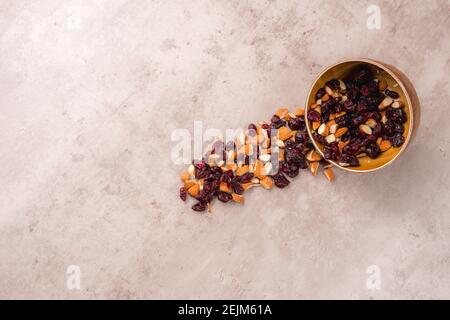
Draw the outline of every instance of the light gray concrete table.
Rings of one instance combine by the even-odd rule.
[[[369,2],[353,1],[129,1],[121,0],[67,1],[2,1],[0,7],[0,298],[440,298],[450,298],[449,144],[450,140],[449,77],[449,5],[447,1],[376,1],[381,11],[381,29],[367,29]],[[198,215],[178,199],[179,173],[185,166],[171,164],[171,134],[176,127],[192,131],[194,120],[201,120],[206,128],[232,128],[268,118],[278,106],[301,106],[316,74],[325,66],[346,57],[371,57],[394,65],[404,71],[415,84],[422,104],[422,122],[415,141],[395,164],[375,174],[356,175],[339,172],[333,184],[304,172],[286,190],[251,190],[244,206],[215,203],[213,214]],[[375,265],[381,273],[380,289],[367,286],[369,266]],[[70,271],[81,272],[80,290],[72,290]]]

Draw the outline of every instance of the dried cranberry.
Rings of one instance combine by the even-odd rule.
[[[360,67],[354,71],[354,75],[353,79],[356,83],[361,85],[369,82],[372,81],[373,77],[373,75],[370,69],[366,66],[362,66]]]
[[[395,123],[393,121],[389,120],[385,122],[383,125],[383,134],[389,136],[393,135],[395,132]]]
[[[394,131],[397,133],[403,134],[404,132],[404,126],[402,124],[396,123],[395,126]]]
[[[342,111],[348,112],[352,112],[356,109],[356,105],[350,100],[346,100],[342,105]]]
[[[275,123],[281,120],[279,116],[275,115],[273,115],[271,119],[271,123]]]
[[[240,195],[244,193],[244,189],[240,183],[238,181],[234,180],[231,184],[232,188],[235,193]]]
[[[200,202],[197,203],[192,206],[192,208],[193,210],[199,212],[205,211],[206,209],[206,203]]]
[[[306,145],[307,142],[309,138],[308,139],[308,134],[305,132],[303,132],[297,131],[295,135],[295,141],[296,143],[300,143]]]
[[[336,124],[338,124],[339,127],[348,127],[350,124],[350,116],[347,114],[341,116],[336,118],[335,120]]]
[[[315,110],[311,110],[310,112],[309,110],[307,117],[309,121],[314,121],[312,122],[320,121],[321,119],[321,114]]]
[[[236,179],[239,183],[247,183],[251,181],[254,176],[254,174],[250,172],[247,172],[240,176],[237,176]]]
[[[390,141],[393,147],[398,147],[402,146],[405,141],[405,139],[402,134],[398,133],[391,138],[390,137]]]
[[[305,161],[305,156],[297,149],[287,149],[285,152],[285,156],[286,162],[288,162],[290,164],[294,164],[298,166],[302,165]]]
[[[316,99],[321,99],[326,93],[326,92],[324,88],[320,88],[317,92],[316,95]]]
[[[221,191],[220,191],[217,196],[217,197],[221,202],[225,202],[225,203],[231,200],[232,199],[232,195],[228,193]]]
[[[288,124],[290,129],[293,130],[299,130],[304,131],[305,129],[305,122],[303,117],[296,117],[298,118],[294,118],[290,120],[289,120]]]
[[[179,191],[179,195],[181,199],[181,200],[186,201],[187,197],[187,191],[185,187],[181,187]]]
[[[356,156],[347,154],[342,154],[339,160],[339,162],[347,164],[350,166],[358,166],[360,165],[359,160]]]
[[[393,110],[389,112],[389,116],[386,114],[388,118],[397,123],[404,124],[407,120],[406,114],[404,110],[400,108],[396,108],[398,109],[391,109]]]
[[[385,94],[393,99],[398,99],[400,97],[398,93],[394,91],[388,90],[390,89],[385,89]]]
[[[337,161],[340,155],[340,153],[337,142],[333,142],[333,143],[326,145],[323,150],[324,157],[326,160],[330,160]]]
[[[365,148],[365,152],[370,158],[375,159],[380,153],[380,149],[378,145],[374,143],[372,144],[371,144]]]
[[[289,170],[286,174],[291,178],[295,178],[299,173],[299,169],[300,169],[297,165],[293,164],[290,164],[289,166]]]
[[[332,79],[330,80],[325,84],[329,87],[334,90],[339,90],[340,88],[340,82],[336,79]]]
[[[369,87],[367,85],[363,85],[360,90],[361,95],[365,96],[365,97],[369,96],[371,92],[370,91]]]
[[[283,173],[279,172],[274,175],[273,176],[275,186],[276,186],[279,188],[283,188],[289,185],[290,182],[289,181],[284,175]]]

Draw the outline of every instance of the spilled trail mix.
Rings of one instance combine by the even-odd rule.
[[[211,212],[211,204],[214,198],[224,203],[233,202],[244,203],[244,192],[250,188],[260,186],[268,190],[274,187],[285,188],[290,184],[290,180],[296,177],[301,169],[308,169],[315,177],[321,167],[326,178],[331,182],[334,178],[334,174],[330,164],[316,152],[309,138],[305,124],[304,109],[298,108],[292,113],[286,108],[279,108],[269,121],[252,124],[233,141],[224,142],[216,141],[200,161],[193,161],[186,172],[180,174],[183,185],[180,189],[180,197],[183,201],[187,200],[188,195],[196,199],[196,203],[192,206],[193,210],[200,212],[207,210]]]

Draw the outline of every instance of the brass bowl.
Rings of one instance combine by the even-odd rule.
[[[405,105],[404,109],[407,115],[407,120],[404,133],[405,141],[401,147],[397,148],[393,147],[386,151],[381,153],[376,159],[372,159],[367,156],[359,158],[360,163],[360,167],[344,167],[333,161],[329,162],[341,169],[352,172],[371,172],[382,168],[390,164],[402,154],[413,137],[417,129],[420,116],[420,109],[418,96],[412,84],[406,76],[398,69],[390,65],[370,59],[360,58],[343,61],[328,67],[321,73],[314,82],[309,92],[305,108],[305,118],[307,114],[310,106],[316,102],[315,94],[319,88],[324,87],[326,82],[334,78],[339,79],[343,79],[356,68],[362,65],[367,65],[373,72],[376,78],[386,80],[389,89],[397,92]],[[312,130],[310,122],[306,119],[306,128],[316,150],[323,156],[323,146],[315,140],[312,135]]]

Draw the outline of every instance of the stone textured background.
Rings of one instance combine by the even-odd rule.
[[[99,0],[85,1],[34,0],[22,1],[2,0],[0,8],[0,298],[236,298],[450,298],[449,127],[449,75],[449,1],[154,1]],[[193,129],[193,120],[202,120],[207,128],[232,128],[268,118],[280,105],[301,106],[315,76],[324,67],[346,57],[372,57],[394,65],[404,71],[415,85],[422,103],[422,121],[416,137],[404,155],[390,167],[373,174],[355,175],[337,171],[337,180],[331,185],[322,177],[312,178],[306,171],[285,190],[251,190],[244,206],[215,203],[213,214],[198,215],[178,199],[179,172],[186,167],[171,164],[171,132],[176,128]],[[372,3],[381,6],[382,30],[366,29],[366,7]],[[66,268],[73,264],[81,267],[81,290],[66,289]],[[379,265],[382,277],[381,290],[366,289],[367,266]]]

